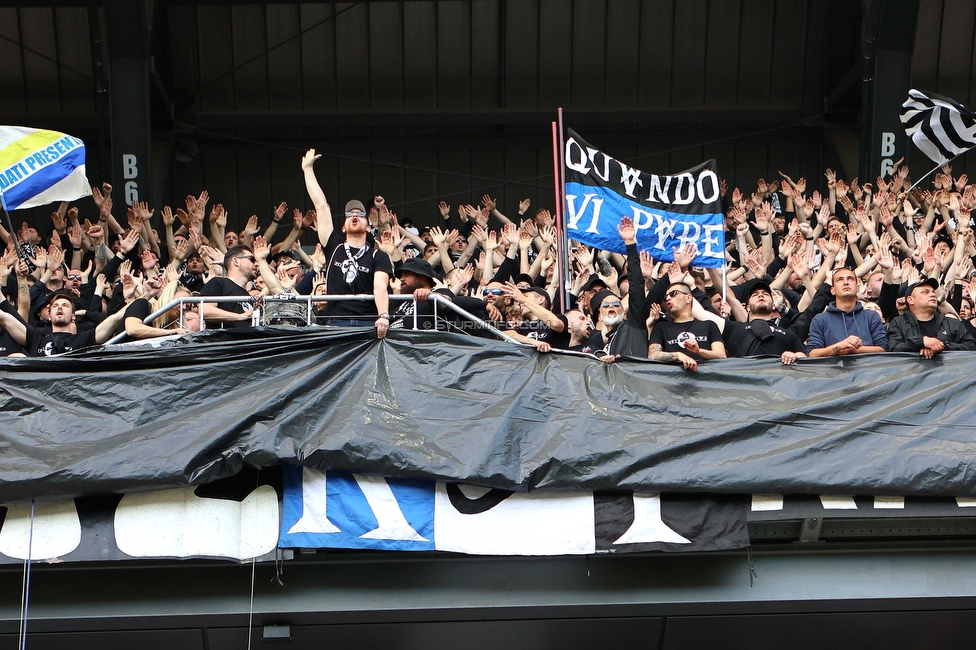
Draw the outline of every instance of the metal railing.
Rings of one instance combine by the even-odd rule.
[[[238,303],[253,300],[242,296],[189,296],[175,299],[143,319],[143,324],[148,324],[177,306],[180,308],[179,324],[183,327],[186,305],[199,305],[198,313],[201,321],[201,331],[206,329],[206,322],[203,308],[205,304]],[[265,296],[260,299],[263,304],[274,303],[307,303],[307,311],[306,326],[312,325],[315,315],[312,308],[313,303],[322,302],[365,301],[374,302],[374,296],[370,294],[302,296],[285,294],[274,296]],[[475,327],[488,331],[500,339],[516,344],[523,344],[501,331],[489,322],[481,319],[453,303],[449,298],[432,292],[428,298],[433,302],[433,322],[438,323],[438,304],[444,309],[472,322]],[[417,313],[418,301],[411,295],[390,294],[388,299],[392,302],[413,301],[413,314],[405,316],[413,319],[413,327],[407,329],[417,330],[420,319]],[[108,340],[105,345],[119,343],[129,335],[123,332]],[[339,315],[330,318],[338,320],[356,319],[353,315]]]

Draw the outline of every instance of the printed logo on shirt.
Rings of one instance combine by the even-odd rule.
[[[701,343],[707,343],[708,339],[707,336],[697,336],[691,332],[685,331],[678,334],[675,339],[667,341],[669,345],[677,345],[682,348],[686,348],[686,343],[692,340],[696,340]]]

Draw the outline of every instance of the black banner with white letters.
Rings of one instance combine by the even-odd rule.
[[[591,146],[569,128],[565,146],[565,189],[567,233],[569,238],[600,249],[625,253],[625,248],[616,230],[621,218],[627,216],[634,221],[639,249],[648,251],[656,260],[673,261],[673,249],[694,243],[699,253],[692,264],[703,267],[719,267],[725,264],[724,222],[721,205],[720,186],[714,159],[683,172],[671,176],[646,173],[612,157]]]

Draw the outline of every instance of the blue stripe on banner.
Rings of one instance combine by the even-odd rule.
[[[285,466],[283,478],[282,524],[279,546],[296,548],[339,548],[413,551],[434,550],[434,512],[435,484],[431,481],[366,477],[338,471],[320,472]],[[316,480],[314,490],[303,482]]]
[[[30,175],[18,184],[11,188],[3,191],[3,201],[7,210],[15,210],[37,195],[46,190],[70,175],[77,168],[85,164],[86,155],[84,146],[78,146],[60,157],[57,161],[46,166]]]
[[[671,212],[653,208],[627,199],[609,188],[568,182],[565,188],[567,233],[569,238],[593,247],[623,254],[627,251],[617,231],[621,217],[627,216],[633,219],[637,228],[637,242],[639,250],[648,250],[655,259],[661,261],[673,261],[673,248],[681,248],[687,243],[695,243],[700,255],[693,261],[693,266],[715,268],[723,266],[725,262],[725,237],[724,216],[719,213],[691,214]]]

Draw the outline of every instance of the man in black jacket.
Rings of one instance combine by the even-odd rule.
[[[976,340],[959,320],[944,317],[938,309],[939,304],[938,293],[939,281],[934,278],[928,278],[909,286],[905,293],[908,311],[890,321],[888,336],[888,350],[892,352],[916,352],[928,359],[945,350],[976,350]]]
[[[591,300],[591,312],[605,325],[606,331],[595,330],[587,345],[605,361],[610,362],[621,356],[648,358],[648,333],[646,325],[650,309],[643,282],[636,282],[630,287],[628,311],[624,318],[620,298],[608,290],[597,293]],[[641,278],[640,258],[636,243],[636,230],[633,220],[623,216],[617,230],[626,245],[629,278]]]

